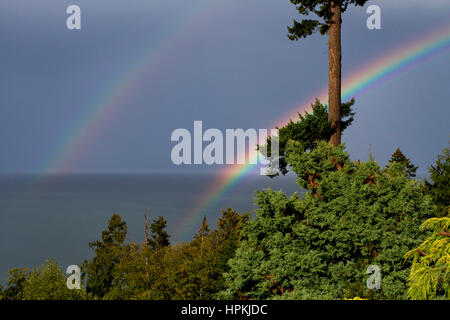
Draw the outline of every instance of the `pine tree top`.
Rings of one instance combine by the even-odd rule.
[[[393,164],[398,164],[400,169],[405,172],[407,176],[412,178],[416,176],[416,172],[418,168],[411,163],[410,159],[407,158],[400,149],[398,146],[396,150],[392,155],[389,161],[390,165],[386,166],[391,168]]]
[[[323,35],[327,33],[330,27],[331,13],[331,0],[291,0],[291,3],[295,5],[298,12],[302,15],[308,16],[313,13],[319,19],[304,19],[300,22],[294,19],[292,27],[288,27],[288,38],[291,40],[298,40],[301,38],[305,38],[318,31]],[[362,6],[369,0],[335,0],[335,3],[340,3],[341,8],[341,12],[345,12],[349,5]]]

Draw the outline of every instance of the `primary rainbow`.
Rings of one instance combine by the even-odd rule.
[[[450,49],[450,26],[448,26],[425,36],[416,41],[405,45],[400,48],[369,64],[364,66],[348,76],[344,77],[342,85],[342,100],[344,101],[362,94],[377,85],[388,80],[407,69],[412,67],[438,54]],[[221,197],[234,187],[245,177],[252,173],[260,174],[256,171],[260,166],[252,164],[246,165],[237,165],[221,171],[218,177],[206,190],[192,210],[185,216],[177,231],[184,233],[190,231],[194,223],[199,223],[199,220],[204,213],[221,199]],[[311,110],[311,104],[316,97],[321,101],[327,101],[327,97],[328,91],[325,89],[317,95],[307,100],[308,101],[296,107],[294,111],[280,121],[271,125],[271,127],[281,127],[286,124],[292,119],[296,119],[299,113],[307,112]],[[256,157],[256,150],[249,157]]]

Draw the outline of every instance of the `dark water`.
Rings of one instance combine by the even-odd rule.
[[[53,258],[64,267],[73,264],[79,264],[92,254],[87,243],[99,238],[102,230],[106,228],[109,217],[115,213],[119,213],[128,224],[128,239],[134,241],[142,241],[144,237],[143,226],[143,213],[150,211],[152,219],[162,214],[168,221],[168,229],[173,243],[190,240],[200,224],[202,217],[197,215],[193,221],[186,225],[185,215],[193,210],[197,201],[202,197],[216,177],[211,174],[154,174],[150,175],[70,175],[48,176],[24,175],[0,175],[0,283],[6,284],[7,272],[12,267],[32,267],[40,264],[48,258]],[[289,194],[298,191],[294,177],[283,177],[272,179],[260,176],[254,176],[242,182],[225,195],[206,212],[210,226],[214,226],[223,209],[230,207],[240,212],[250,211],[254,209],[253,201],[254,191],[269,188],[276,190],[282,190]]]

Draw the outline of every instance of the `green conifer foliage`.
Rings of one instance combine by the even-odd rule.
[[[13,268],[8,271],[8,287],[4,290],[3,295],[3,299],[8,300],[18,300],[22,299],[24,283],[25,283],[29,276],[29,272],[27,268]]]
[[[167,224],[167,222],[164,217],[160,216],[157,218],[159,219],[155,219],[150,226],[151,236],[150,234],[150,239],[148,239],[148,244],[151,250],[158,250],[170,245],[169,237],[170,239],[170,237],[166,230]]]
[[[331,1],[329,0],[290,0],[296,7],[297,11],[302,15],[308,16],[312,13],[319,19],[304,19],[298,23],[295,19],[292,26],[288,28],[289,35],[288,36],[290,40],[298,40],[301,38],[305,38],[319,31],[321,35],[327,34],[330,28],[331,10],[330,11]],[[363,6],[368,0],[336,0],[336,2],[340,4],[342,12],[346,11],[349,5]]]
[[[409,251],[405,256],[406,259],[412,259],[413,262],[409,279],[409,284],[408,297],[411,299],[417,299],[421,300],[428,299],[443,298],[450,299],[450,216],[445,217],[428,219],[421,227],[421,230],[432,230],[432,235],[416,249]]]
[[[118,214],[114,214],[110,219],[108,224],[108,228],[102,232],[102,240],[89,243],[89,245],[95,252],[95,256],[91,262],[85,260],[83,267],[83,271],[87,277],[86,286],[87,291],[98,297],[104,297],[113,286],[113,273],[115,266],[120,262],[122,255],[123,257],[124,243],[127,232],[127,228],[126,224]]]
[[[432,182],[426,182],[427,189],[439,209],[438,216],[444,216],[448,212],[450,204],[450,147],[447,147],[437,158],[435,164],[429,167],[430,178]]]
[[[220,291],[224,289],[224,284],[223,273],[229,270],[227,263],[234,253],[239,243],[241,235],[241,230],[249,218],[249,214],[241,214],[229,208],[226,210],[222,211],[222,215],[217,224],[217,229],[210,231],[205,217],[198,232],[190,243],[174,247],[171,253],[172,260],[169,264],[172,272],[169,276],[169,285],[174,292],[172,298],[177,299],[212,299]]]
[[[298,113],[299,119],[295,122],[291,121],[283,127],[279,128],[279,167],[280,171],[284,176],[288,171],[288,165],[286,161],[286,149],[289,142],[294,141],[298,142],[301,147],[302,152],[312,150],[315,146],[317,141],[328,141],[336,130],[332,128],[332,123],[328,120],[328,115],[327,106],[322,104],[316,99],[315,103],[311,104],[312,110],[311,114],[307,112],[303,115]],[[356,100],[352,100],[341,105],[341,133],[353,123],[355,113],[352,108]],[[265,149],[267,153],[264,155],[270,156],[271,139],[269,138],[266,148],[259,148],[261,151]]]
[[[130,243],[122,246],[120,260],[114,267],[112,273],[112,286],[104,297],[106,299],[150,299],[154,300],[167,299],[213,299],[217,292],[224,289],[223,273],[229,270],[227,263],[234,253],[239,243],[242,228],[249,219],[249,214],[240,214],[230,208],[222,212],[222,216],[217,223],[217,229],[210,230],[206,217],[203,218],[201,226],[191,242],[164,246],[156,250],[150,247],[144,242],[142,246],[135,243]]]
[[[397,148],[395,152],[392,155],[390,160],[389,161],[390,165],[395,164],[393,163],[398,164],[408,177],[412,178],[416,176],[416,172],[418,168],[411,163],[410,159],[407,158],[400,149],[401,148]]]
[[[310,152],[304,152],[303,146],[297,142],[290,142],[287,147],[287,161],[298,177],[299,186],[308,190],[303,199],[295,194],[288,198],[284,193],[269,190],[257,192],[256,201],[256,217],[243,228],[243,238],[234,258],[229,263],[231,269],[225,276],[227,289],[221,292],[222,298],[261,299],[339,299],[356,297],[387,299],[405,299],[407,292],[406,284],[410,265],[404,263],[403,254],[416,247],[424,240],[424,236],[418,229],[421,223],[432,216],[433,206],[430,197],[424,194],[418,182],[409,179],[395,167],[388,170],[381,170],[375,161],[360,163],[351,161],[343,146],[336,148],[325,142],[319,142]],[[380,290],[368,289],[366,283],[368,276],[366,272],[369,265],[379,265],[382,274]]]

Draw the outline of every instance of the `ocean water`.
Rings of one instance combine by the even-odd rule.
[[[168,220],[168,229],[172,243],[190,240],[200,224],[204,213],[193,215],[193,219],[186,219],[186,215],[193,211],[197,202],[206,194],[210,185],[217,177],[212,174],[160,174],[130,175],[119,174],[109,175],[0,175],[0,283],[5,285],[7,278],[7,271],[14,267],[24,267],[31,268],[40,264],[48,258],[54,259],[65,268],[72,264],[81,264],[83,260],[92,256],[88,243],[100,238],[102,230],[106,228],[109,217],[116,212],[128,223],[128,240],[141,242],[144,238],[144,213],[150,214],[151,219],[162,215]],[[245,179],[229,192],[223,196],[205,212],[211,228],[214,226],[223,209],[230,207],[240,212],[253,212],[254,191],[269,188],[275,190],[282,190],[288,194],[299,191],[293,176],[280,177],[273,179],[261,176],[254,176]]]

